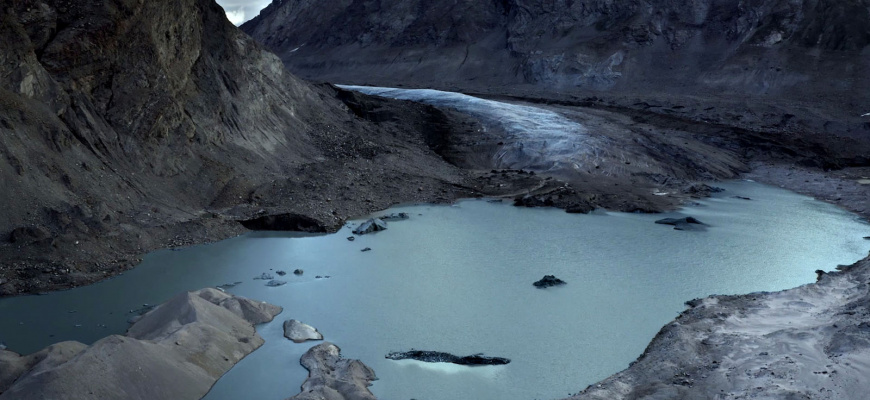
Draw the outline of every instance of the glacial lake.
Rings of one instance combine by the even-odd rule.
[[[815,281],[815,269],[832,270],[839,264],[852,264],[870,252],[870,225],[833,206],[777,188],[743,181],[716,184],[728,190],[671,214],[653,215],[598,212],[588,215],[570,215],[555,209],[529,209],[483,200],[463,200],[451,206],[417,205],[395,207],[387,212],[408,212],[411,219],[389,223],[389,230],[347,241],[353,222],[336,234],[321,236],[253,233],[214,244],[150,253],[137,269],[96,285],[47,295],[0,299],[0,339],[12,350],[28,354],[56,341],[75,340],[90,343],[106,335],[125,332],[130,311],[161,302],[182,291],[242,281],[228,292],[284,306],[285,311],[274,321],[257,328],[267,343],[223,377],[206,398],[213,400],[245,399],[278,400],[296,395],[307,374],[298,359],[314,342],[295,344],[282,337],[282,321],[294,318],[315,326],[349,358],[358,358],[374,369],[380,379],[370,388],[381,400],[525,399],[560,399],[621,370],[638,357],[660,328],[685,309],[684,301],[713,294],[735,294],[786,289]],[[386,353],[413,348],[449,352],[460,355],[479,353],[513,359],[507,366],[468,367],[384,359]],[[691,215],[710,225],[704,231],[676,231],[669,226],[653,224],[659,218]],[[271,288],[253,277],[278,270],[288,271],[286,286]],[[567,281],[567,285],[543,290],[531,285],[547,273]],[[301,277],[291,274],[297,267],[306,271]]]

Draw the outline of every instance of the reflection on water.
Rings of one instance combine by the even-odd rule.
[[[732,294],[785,289],[814,281],[816,269],[832,270],[838,264],[852,264],[870,251],[870,227],[849,213],[794,193],[749,182],[722,184],[728,191],[677,214],[653,215],[596,212],[592,215],[570,215],[554,209],[527,209],[475,200],[462,201],[455,206],[406,206],[389,211],[410,213],[411,220],[390,223],[388,230],[349,242],[350,228],[325,236],[251,234],[212,245],[152,253],[132,272],[100,284],[51,295],[0,300],[0,336],[14,351],[31,352],[55,341],[72,339],[90,342],[109,333],[123,332],[130,311],[163,301],[180,291],[241,281],[231,292],[286,307],[276,321],[258,328],[267,342],[219,381],[207,399],[283,399],[297,393],[306,375],[298,359],[312,344],[295,344],[282,337],[281,322],[292,317],[317,327],[327,339],[341,347],[346,357],[360,359],[374,369],[380,379],[371,389],[381,399],[511,399],[560,398],[619,371],[638,356],[658,330],[681,311],[685,300],[712,294]],[[387,360],[385,354],[414,348],[449,352],[459,355],[480,353],[512,359],[508,366],[474,367]],[[653,222],[661,217],[691,215],[710,225],[704,232],[682,232]],[[253,277],[278,270],[287,271],[287,285],[273,289]],[[540,291],[531,285],[547,273],[569,282],[564,286]],[[306,270],[302,277],[291,274],[296,267]],[[750,197],[752,201],[734,199],[735,195]]]

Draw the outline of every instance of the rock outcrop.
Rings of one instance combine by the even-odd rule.
[[[323,340],[323,335],[315,328],[311,326],[294,319],[284,321],[283,327],[284,333],[284,337],[296,343],[302,343],[311,340]]]
[[[565,285],[566,282],[558,278],[553,275],[545,275],[542,279],[533,283],[533,286],[540,288],[547,288],[555,286]]]
[[[359,360],[350,360],[341,358],[340,349],[332,343],[325,342],[308,350],[302,357],[300,362],[309,372],[309,376],[303,384],[301,393],[288,400],[376,400],[375,396],[368,389],[372,381],[377,380],[375,372]]]
[[[198,399],[205,395],[217,379],[243,358],[263,344],[263,340],[256,332],[253,325],[270,321],[283,310],[279,307],[230,295],[215,289],[206,289],[198,291],[180,294],[146,314],[130,328],[125,336],[113,335],[98,341],[90,346],[75,342],[60,343],[28,356],[21,356],[8,351],[0,351],[0,399],[46,398],[157,399]]]
[[[509,364],[512,360],[501,357],[489,357],[482,354],[477,354],[466,356],[457,356],[449,353],[433,351],[414,350],[403,352],[393,352],[386,355],[385,358],[393,360],[402,360],[409,359],[431,363],[449,363],[468,366],[497,365],[504,365]]]

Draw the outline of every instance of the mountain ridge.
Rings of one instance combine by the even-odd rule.
[[[276,1],[240,28],[277,53],[293,72],[310,79],[388,86],[388,80],[405,85],[472,88],[526,84],[567,91],[594,90],[633,92],[655,89],[679,94],[705,90],[718,94],[780,96],[849,94],[844,88],[870,88],[870,27],[870,0],[808,0],[796,1],[774,0],[741,1],[737,0],[642,0],[574,2],[570,1],[512,0],[476,2],[381,1],[336,2]]]

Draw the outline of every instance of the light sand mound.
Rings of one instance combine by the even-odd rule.
[[[205,395],[217,379],[243,358],[263,344],[263,339],[256,333],[253,324],[268,321],[283,310],[278,307],[227,294],[213,289],[180,294],[147,314],[129,329],[126,336],[115,335],[102,339],[89,347],[73,342],[55,345],[31,356],[21,357],[9,352],[0,352],[0,367],[13,367],[0,369],[0,389],[5,388],[4,382],[15,381],[13,385],[0,395],[0,399],[80,399],[89,398],[112,399],[198,399]]]

